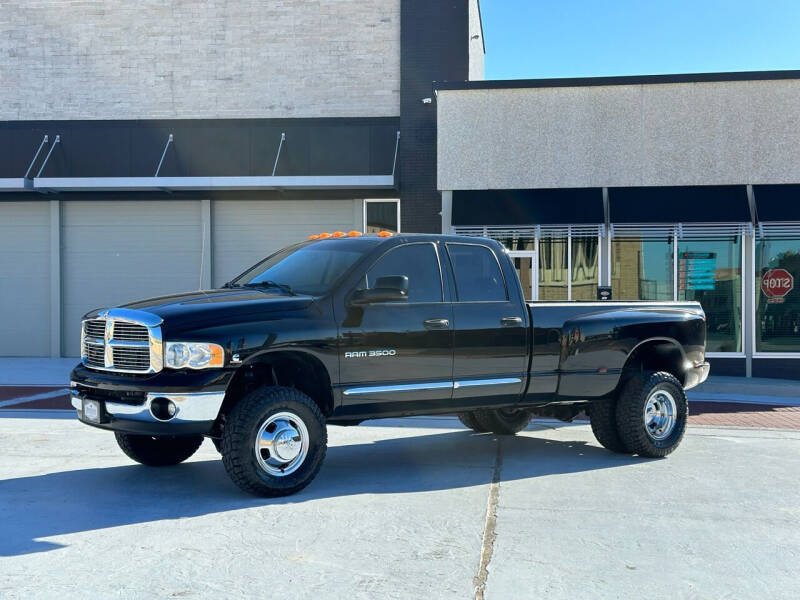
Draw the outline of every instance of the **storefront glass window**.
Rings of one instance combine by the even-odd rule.
[[[571,254],[572,300],[596,300],[597,296],[598,276],[598,238],[594,237],[584,238],[573,237],[571,241]]]
[[[800,352],[800,291],[796,288],[800,282],[800,239],[766,239],[757,241],[755,257],[756,339],[756,352]]]
[[[706,315],[707,323],[707,352],[742,352],[742,346],[742,261],[741,238],[737,236],[729,239],[679,240],[678,247],[678,300],[691,300],[700,302]]]
[[[540,239],[539,244],[539,277],[538,296],[539,300],[568,300],[568,273],[567,240],[563,238],[556,239]]]
[[[611,246],[611,260],[612,290],[613,298],[617,300],[673,300],[673,245],[671,239],[613,239]]]

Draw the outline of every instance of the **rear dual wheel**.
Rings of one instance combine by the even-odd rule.
[[[589,411],[591,426],[596,438],[601,445],[615,452],[636,454],[646,457],[665,457],[680,445],[684,435],[688,416],[688,401],[681,383],[671,374],[664,372],[656,372],[630,378],[624,385],[617,399],[593,403]]]

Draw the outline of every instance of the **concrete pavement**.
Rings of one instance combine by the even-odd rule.
[[[229,482],[214,448],[206,442],[188,464],[156,470],[131,463],[117,448],[112,435],[82,425],[62,413],[9,411],[0,422],[0,513],[4,517],[0,541],[0,598],[168,597],[279,598],[471,598],[477,592],[487,598],[797,598],[796,568],[800,557],[800,513],[796,471],[800,460],[800,432],[691,427],[682,446],[667,460],[648,460],[612,454],[598,447],[586,425],[535,424],[515,438],[466,432],[452,417],[375,421],[353,428],[330,427],[330,451],[318,479],[299,495],[277,501],[247,497]]]

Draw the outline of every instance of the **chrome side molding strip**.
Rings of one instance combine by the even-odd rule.
[[[432,382],[413,384],[404,384],[380,386],[369,386],[344,389],[343,395],[348,396],[354,396],[371,394],[414,391],[421,391],[439,389],[456,389],[466,387],[472,387],[498,385],[508,385],[521,383],[521,378],[515,377],[511,378],[482,379],[478,380],[462,380],[454,382]]]
[[[416,391],[420,391],[436,389],[451,389],[454,383],[449,382],[434,382],[414,384],[405,384],[381,386],[370,386],[345,389],[342,395],[349,396],[363,395],[377,393]]]
[[[453,387],[456,389],[464,387],[491,386],[492,385],[503,385],[518,384],[522,382],[521,378],[499,378],[495,379],[471,380],[456,381]]]

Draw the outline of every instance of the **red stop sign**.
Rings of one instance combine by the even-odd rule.
[[[781,268],[768,270],[762,277],[761,288],[764,294],[769,298],[779,298],[783,297],[793,289],[794,283],[792,274]]]

